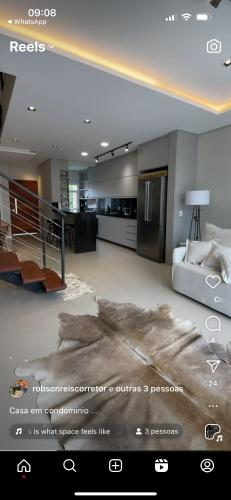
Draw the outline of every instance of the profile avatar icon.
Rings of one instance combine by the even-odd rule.
[[[19,379],[17,380],[16,380],[15,384],[18,385],[20,385],[23,391],[23,393],[26,393],[27,392],[29,388],[29,384],[27,380],[23,379]]]
[[[15,384],[10,387],[9,392],[10,396],[15,399],[18,399],[22,397],[24,393],[22,389],[21,385],[18,384],[18,385]]]
[[[206,473],[209,473],[213,471],[215,466],[214,462],[212,461],[214,460],[209,459],[206,459],[202,460],[202,461],[200,465],[201,470]]]
[[[24,379],[19,379],[10,387],[9,392],[11,397],[15,399],[19,399],[20,398],[28,391],[29,387],[29,383]]]

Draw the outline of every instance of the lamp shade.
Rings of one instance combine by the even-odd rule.
[[[206,190],[195,190],[193,191],[187,191],[185,194],[185,205],[194,205],[198,206],[203,205],[209,205],[210,201],[210,191]]]

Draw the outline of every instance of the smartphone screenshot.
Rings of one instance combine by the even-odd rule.
[[[209,499],[217,498],[227,482],[231,456],[231,173],[231,1],[225,0],[0,0],[0,365],[1,387],[0,448],[3,479],[8,475],[7,490],[25,499],[40,495],[62,495],[66,500],[78,497],[156,497],[161,499],[198,497],[203,490]]]

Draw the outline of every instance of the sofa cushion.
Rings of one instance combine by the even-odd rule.
[[[186,248],[185,263],[198,265],[196,264],[201,264],[204,259],[209,255],[213,248],[213,240],[209,241],[191,241],[187,239],[186,242]]]

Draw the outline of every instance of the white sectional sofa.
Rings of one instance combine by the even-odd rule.
[[[178,247],[180,248],[175,248],[173,256],[173,267],[172,276],[173,288],[178,292],[206,305],[207,306],[231,317],[231,284],[226,284],[221,278],[221,283],[214,289],[210,288],[206,282],[206,277],[209,275],[213,276],[217,275],[221,277],[221,273],[220,272],[207,267],[202,267],[201,265],[189,264],[184,262],[186,251],[186,247]]]

